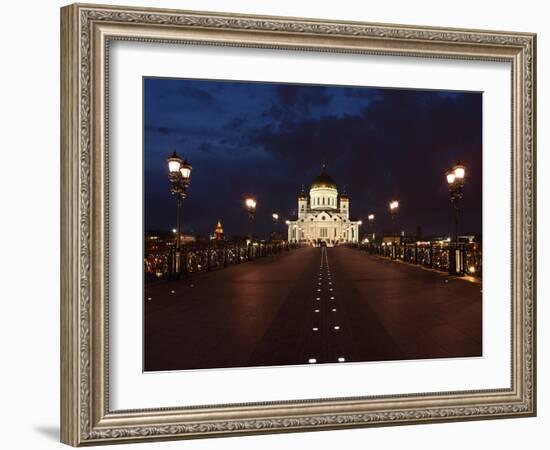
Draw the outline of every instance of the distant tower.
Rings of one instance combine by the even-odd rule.
[[[346,192],[346,189],[344,185],[342,194],[340,196],[340,213],[347,219],[349,219],[349,198]]]
[[[223,236],[224,232],[220,221],[219,220],[215,229],[215,240],[223,240]]]
[[[307,196],[306,194],[304,185],[302,185],[302,188],[300,193],[298,197],[298,217],[301,217],[305,215],[307,210]]]

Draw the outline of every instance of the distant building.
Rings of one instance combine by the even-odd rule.
[[[219,220],[215,229],[215,240],[223,240],[224,234],[223,227],[222,229],[221,221]]]
[[[321,173],[312,182],[308,197],[303,187],[298,197],[298,218],[287,221],[288,229],[288,241],[309,243],[313,245],[325,244],[331,246],[341,243],[358,242],[360,221],[349,218],[350,204],[348,195],[344,192],[339,195],[336,184],[323,167]]]

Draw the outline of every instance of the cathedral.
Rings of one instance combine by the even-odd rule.
[[[345,192],[339,195],[336,184],[323,167],[321,173],[313,180],[309,192],[309,199],[303,187],[298,197],[298,215],[296,219],[287,221],[288,229],[288,241],[307,243],[314,245],[322,245],[333,246],[342,243],[359,242],[359,228],[361,221],[350,219],[349,214],[350,205],[349,198]]]

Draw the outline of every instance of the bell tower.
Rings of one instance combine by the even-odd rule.
[[[224,231],[223,230],[221,223],[221,221],[219,220],[215,229],[215,240],[223,240]]]
[[[344,185],[342,194],[340,196],[340,213],[346,217],[348,220],[349,218],[349,198],[347,194],[345,186]]]
[[[302,217],[306,214],[307,210],[307,196],[305,192],[305,188],[303,184],[299,195],[298,196],[298,217]]]

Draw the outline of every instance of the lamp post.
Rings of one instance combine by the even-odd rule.
[[[279,214],[275,211],[273,211],[272,216],[273,229],[272,232],[272,241],[274,241],[276,236],[277,229],[277,225],[279,218]]]
[[[252,225],[256,208],[257,201],[252,197],[248,197],[245,201],[245,206],[247,210],[248,216],[248,233],[249,243],[251,246],[252,242]]]
[[[452,258],[450,253],[449,269],[456,274],[462,274],[462,266],[461,255],[459,249],[459,205],[463,195],[463,189],[465,181],[465,166],[460,163],[458,160],[457,163],[450,169],[446,171],[446,178],[451,202],[453,206],[454,214],[454,237],[453,235],[454,248],[452,253],[454,253],[454,258]]]
[[[389,204],[391,217],[394,230],[394,232],[397,230],[396,225],[396,219],[398,211],[399,205],[399,201],[397,200],[392,200]],[[395,240],[395,235],[394,237],[394,242]]]
[[[398,232],[396,225],[396,221],[399,205],[399,204],[398,200],[392,200],[389,204],[391,217],[392,219],[392,227],[394,231],[392,231],[393,236],[392,237],[392,259],[396,259],[397,258],[397,254],[395,234],[393,233]]]
[[[285,220],[285,224],[287,225],[287,241],[289,244],[292,240],[291,231],[291,222],[289,220]]]
[[[373,227],[375,216],[375,215],[371,213],[371,214],[368,215],[369,229],[371,237],[371,240],[373,243],[374,239],[374,234]]]
[[[174,149],[173,153],[167,160],[171,193],[176,196],[176,214],[175,249],[175,262],[174,266],[176,275],[179,275],[181,267],[180,266],[180,254],[181,232],[180,217],[181,203],[187,196],[187,189],[189,185],[192,166],[184,159],[180,158]]]

